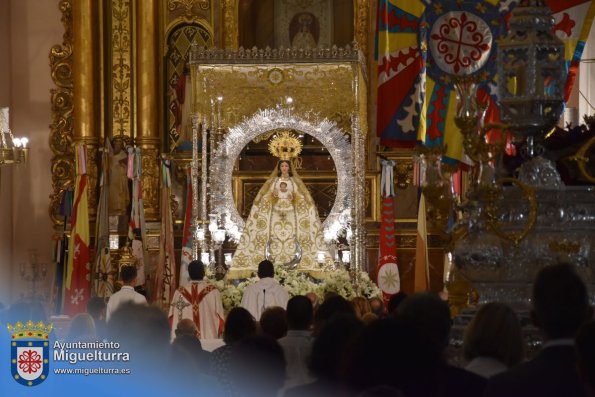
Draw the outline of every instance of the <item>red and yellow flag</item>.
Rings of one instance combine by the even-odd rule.
[[[82,145],[78,145],[75,150],[76,164],[76,179],[74,195],[75,199],[73,208],[67,267],[65,272],[63,312],[71,316],[86,311],[86,305],[90,295],[90,254],[89,245],[90,241],[88,207],[88,177],[86,173],[86,148]]]

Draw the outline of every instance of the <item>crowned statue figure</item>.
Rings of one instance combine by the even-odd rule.
[[[308,190],[297,173],[292,160],[300,154],[302,147],[301,142],[287,130],[277,134],[269,144],[269,152],[280,159],[277,165],[257,194],[246,223],[230,269],[229,278],[244,278],[255,272],[258,264],[265,259],[271,260],[275,265],[308,273],[316,278],[324,278],[324,273],[332,264],[332,258],[324,241],[322,227],[316,206]]]

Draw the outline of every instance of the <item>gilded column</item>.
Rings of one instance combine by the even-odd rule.
[[[142,192],[146,219],[151,222],[159,218],[159,174],[158,159],[160,151],[159,118],[158,69],[156,61],[161,58],[157,54],[158,0],[137,0],[137,64],[137,120],[136,143],[141,149]]]
[[[99,119],[98,104],[96,100],[99,91],[95,81],[98,73],[96,48],[97,50],[98,3],[94,0],[74,0],[72,4],[73,28],[73,89],[74,93],[73,100],[73,145],[82,144],[87,145],[87,171],[89,178],[89,193],[88,201],[90,218],[94,218],[97,206],[96,188],[97,184],[97,150],[99,141],[97,124]]]
[[[223,12],[223,48],[236,49],[239,47],[239,27],[238,23],[239,17],[239,13],[238,9],[239,5],[239,0],[224,0],[222,14]]]

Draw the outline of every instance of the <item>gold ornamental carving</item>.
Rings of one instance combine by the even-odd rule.
[[[591,175],[587,169],[587,165],[590,161],[590,157],[588,153],[595,148],[595,137],[593,137],[585,143],[571,159],[577,162],[580,171],[584,178],[591,183],[595,183],[595,175]]]
[[[131,99],[133,94],[132,73],[132,66],[131,62],[132,54],[132,41],[131,20],[132,16],[131,9],[132,5],[130,0],[113,0],[111,14],[112,21],[111,42],[112,46],[111,51],[112,75],[112,131],[113,135],[121,135],[132,136],[132,121],[133,113],[131,109]]]
[[[193,9],[195,6],[202,10],[208,10],[210,7],[210,0],[168,0],[167,6],[169,11],[174,12],[180,8],[184,10],[185,17],[191,18],[193,15]]]
[[[239,18],[238,7],[238,0],[223,0],[223,48],[230,49],[237,49],[239,45],[239,29],[238,22]]]
[[[53,45],[49,56],[52,79],[57,88],[51,89],[52,119],[49,142],[53,155],[51,160],[52,182],[52,192],[50,196],[50,205],[49,209],[50,217],[55,227],[63,225],[64,221],[60,213],[60,203],[65,190],[72,187],[75,179],[74,160],[74,154],[72,145],[73,133],[73,82],[72,69],[73,65],[72,52],[73,37],[72,32],[73,21],[72,16],[72,0],[61,0],[58,7],[62,13],[61,19],[65,29],[62,45]]]
[[[159,218],[159,167],[158,162],[159,150],[156,148],[141,148],[141,170],[142,192],[143,202],[145,213],[146,220],[155,220]]]
[[[98,160],[97,156],[98,152],[96,143],[91,145],[86,145],[87,149],[86,163],[86,167],[88,179],[88,187],[94,187],[98,186]],[[98,195],[91,191],[90,191],[88,195],[88,211],[90,219],[94,219],[96,214],[98,203]]]
[[[369,12],[370,2],[367,0],[354,0],[355,10],[355,20],[354,33],[355,39],[359,45],[360,48],[364,54],[368,54],[368,46],[369,24]]]
[[[394,174],[395,186],[400,189],[406,189],[412,183],[414,166],[413,165],[413,161],[410,159],[406,160],[397,161],[396,164]]]
[[[292,49],[238,50],[205,49],[194,45],[190,54],[190,62],[197,65],[192,67],[194,90],[203,94],[195,98],[194,111],[206,117],[212,113],[210,97],[223,96],[221,120],[221,125],[235,125],[245,117],[250,117],[261,108],[272,108],[283,102],[288,95],[293,98],[292,111],[305,117],[326,118],[337,123],[348,133],[353,129],[353,115],[356,100],[363,100],[354,96],[354,72],[363,75],[363,68],[358,47],[303,50]],[[365,84],[360,84],[360,91],[365,93]],[[365,134],[365,122],[359,125]],[[357,81],[364,82],[363,76]],[[271,79],[271,75],[280,77]],[[246,101],[246,96],[252,100]]]

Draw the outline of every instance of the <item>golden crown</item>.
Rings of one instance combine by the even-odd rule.
[[[12,335],[12,340],[19,339],[31,338],[42,339],[47,339],[53,328],[53,324],[51,323],[45,326],[44,322],[40,321],[36,324],[30,320],[24,324],[19,321],[13,326],[10,324],[7,325],[8,330]]]
[[[302,144],[300,140],[296,137],[289,131],[282,131],[277,134],[269,143],[269,152],[276,157],[280,158],[282,160],[290,160],[291,158],[296,157],[301,153],[302,149]]]

